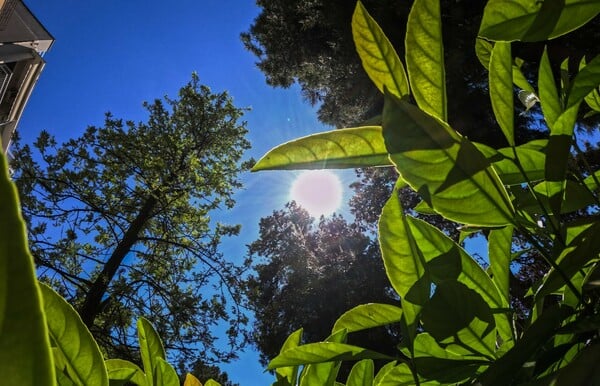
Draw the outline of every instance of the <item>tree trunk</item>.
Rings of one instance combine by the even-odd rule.
[[[134,244],[138,241],[139,235],[152,215],[152,212],[158,200],[152,195],[146,201],[140,210],[136,218],[132,221],[123,238],[119,243],[105,264],[101,272],[93,282],[88,292],[82,305],[79,309],[79,313],[84,323],[90,328],[93,324],[95,319],[102,309],[102,299],[106,293],[109,284],[121,265],[124,259],[130,251]]]

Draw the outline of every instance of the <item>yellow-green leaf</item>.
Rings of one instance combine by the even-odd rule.
[[[165,359],[166,355],[161,340],[153,326],[147,319],[140,317],[137,323],[138,336],[140,347],[140,353],[144,369],[149,385],[155,385],[156,379],[154,376],[156,369],[158,359]]]
[[[364,69],[377,88],[383,93],[385,88],[391,93],[399,97],[409,94],[409,89],[407,77],[403,65],[394,48],[377,23],[369,14],[360,1],[358,1],[352,19],[352,31],[356,49],[362,62]]]
[[[373,386],[374,370],[374,365],[373,361],[369,359],[365,359],[356,363],[352,368],[347,380],[346,386]]]
[[[41,296],[35,276],[33,260],[27,246],[25,223],[22,219],[16,186],[10,181],[5,154],[0,151],[0,349],[0,372],[3,376],[1,380],[2,384],[11,386],[32,385],[53,385],[55,381],[55,373],[52,364],[50,345],[46,323],[42,308]]]
[[[386,325],[400,321],[402,317],[402,308],[387,304],[370,303],[357,306],[351,309],[340,316],[335,323],[332,332],[334,332],[342,329],[346,329],[348,333]]]
[[[443,121],[447,121],[447,108],[445,79],[444,56],[442,40],[442,32],[439,0],[416,0],[413,4],[408,18],[405,44],[407,69],[410,83],[417,105],[425,112]]]
[[[187,373],[186,376],[183,386],[202,386],[202,384],[199,379],[198,379],[193,375],[189,373]]]
[[[156,386],[180,386],[179,378],[174,368],[163,358],[157,357],[156,359],[155,374],[155,378],[154,376]]]
[[[49,334],[62,358],[62,362],[66,365],[67,374],[78,385],[109,385],[107,371],[102,354],[96,342],[76,311],[58,294],[45,284],[39,283],[43,297],[44,309],[47,320]]]
[[[114,381],[119,381],[132,383],[138,386],[146,386],[147,384],[146,376],[141,368],[140,368],[135,364],[126,360],[116,359],[107,359],[105,363],[108,373],[109,380]]]
[[[538,80],[539,97],[543,114],[549,128],[552,130],[556,121],[562,112],[559,97],[552,70],[547,53],[547,48],[545,46],[540,65]]]
[[[514,135],[514,115],[512,63],[511,48],[510,43],[498,42],[494,46],[490,59],[489,76],[489,87],[492,106],[496,119],[502,131],[510,146],[515,146]]]
[[[356,128],[350,128],[325,132],[307,136],[279,145],[271,150],[257,162],[251,171],[282,169],[292,170],[297,169],[357,168],[362,167],[391,165],[383,139],[380,126],[368,126]]]

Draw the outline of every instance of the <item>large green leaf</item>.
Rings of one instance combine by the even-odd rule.
[[[415,357],[413,361],[418,372],[423,378],[446,384],[457,384],[475,375],[481,367],[489,363],[487,360],[470,355],[466,355],[455,353],[448,349],[442,348],[429,333],[421,333],[416,338],[414,344]]]
[[[393,305],[385,304],[371,303],[357,306],[346,312],[337,319],[332,330],[334,332],[342,329],[346,329],[348,333],[386,325],[400,321],[402,317],[402,309]]]
[[[488,237],[488,253],[490,265],[490,270],[492,275],[492,279],[499,291],[503,299],[504,304],[509,304],[510,298],[509,286],[511,254],[513,226],[508,226],[503,228],[490,230]]]
[[[547,48],[545,46],[539,69],[538,83],[539,97],[543,114],[549,128],[552,130],[556,121],[562,112],[562,110],[552,70],[547,52]]]
[[[504,185],[516,185],[526,183],[543,179],[545,171],[545,154],[540,151],[521,146],[514,148],[503,148],[496,150],[480,144],[476,144],[477,148],[483,153],[494,168]]]
[[[341,363],[340,361],[331,361],[325,362],[311,364],[304,366],[303,370],[300,377],[300,386],[310,386],[315,385],[334,386]],[[329,336],[325,341],[328,342],[338,344],[342,344],[346,342],[347,336],[346,330],[339,330]]]
[[[446,280],[437,285],[433,296],[426,306],[422,309],[422,320],[424,328],[439,343],[456,345],[465,351],[465,357],[478,357],[491,359],[495,358],[496,333],[495,322],[490,308],[480,295],[463,284],[452,280]],[[417,357],[417,346],[415,346],[415,357]]]
[[[558,37],[575,29],[586,23],[600,12],[600,5],[599,1],[581,0],[558,0],[550,1],[518,0],[489,0],[486,6],[478,35],[494,41],[513,41],[517,40],[528,41],[541,41]]]
[[[81,385],[108,385],[108,377],[102,354],[96,342],[76,311],[58,294],[45,284],[39,283],[43,298],[44,310],[47,320],[49,334],[58,351],[60,352],[68,374],[75,383]]]
[[[374,386],[379,385],[384,376],[395,367],[397,362],[395,361],[390,361],[381,367],[377,373],[374,378],[373,383]]]
[[[568,95],[568,99],[567,108],[574,106],[582,101],[585,97],[596,89],[600,84],[600,55],[598,55],[584,67],[579,71],[574,80]]]
[[[386,372],[378,383],[374,383],[374,385],[379,386],[412,386],[417,384],[415,380],[412,372],[409,366],[405,363],[401,363],[393,368]],[[438,385],[438,382],[432,383],[420,381],[418,384],[430,386],[431,385]]]
[[[1,382],[7,385],[54,385],[55,373],[52,363],[49,338],[42,306],[41,296],[35,276],[33,259],[27,247],[25,224],[20,213],[20,207],[16,188],[10,180],[7,164],[4,153],[0,151],[0,312],[0,374],[4,375]]]
[[[140,368],[135,364],[126,360],[116,359],[107,359],[105,363],[108,373],[108,377],[112,386],[115,381],[120,381],[124,384],[128,383],[132,383],[138,386],[146,386],[147,384],[146,376],[141,368]]]
[[[407,25],[405,46],[407,70],[414,98],[421,109],[431,115],[443,121],[447,121],[447,108],[445,79],[444,56],[442,40],[442,32],[439,0],[415,0],[409,14]]]
[[[356,363],[352,368],[347,380],[346,386],[372,386],[374,377],[374,362],[370,359],[366,359]]]
[[[388,94],[385,98],[383,121],[383,136],[390,156],[404,180],[436,211],[448,219],[463,223],[481,226],[499,226],[511,223],[514,216],[513,209],[505,189],[498,176],[482,153],[470,142],[445,124],[406,102]]]
[[[179,380],[179,376],[175,370],[165,359],[158,357],[156,362],[155,373],[154,379],[157,386],[180,386]]]
[[[391,165],[379,126],[368,126],[364,127],[341,129],[307,136],[279,145],[271,150],[257,162],[251,171],[281,169],[299,169],[352,168],[375,166]]]
[[[352,31],[355,45],[362,62],[364,69],[377,88],[383,93],[385,88],[391,93],[399,97],[409,94],[409,89],[407,77],[404,67],[394,48],[374,19],[368,13],[360,1],[358,1],[352,19]]]
[[[388,356],[363,348],[342,343],[330,342],[319,342],[317,343],[311,343],[292,348],[281,353],[270,362],[267,369],[270,370],[281,367],[294,366],[306,364],[313,364],[327,362],[351,360],[374,359],[393,359]]]
[[[275,370],[276,375],[278,380],[281,380],[285,384],[291,385],[295,385],[298,373],[298,366],[290,366],[288,367],[280,367]],[[292,333],[288,337],[284,343],[281,348],[280,353],[282,353],[292,348],[299,346],[301,342],[303,331],[302,327]]]
[[[140,347],[140,353],[144,369],[149,385],[154,386],[159,386],[154,377],[158,359],[165,359],[166,357],[165,351],[160,338],[153,326],[147,319],[140,317],[137,323],[138,336]]]
[[[501,42],[497,42],[492,51],[489,68],[489,89],[492,106],[496,119],[502,131],[510,146],[515,146],[514,133],[514,114],[512,60],[510,43]]]

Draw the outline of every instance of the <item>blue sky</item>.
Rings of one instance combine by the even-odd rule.
[[[51,132],[60,141],[80,135],[88,125],[102,125],[106,111],[111,111],[115,117],[134,120],[144,120],[146,115],[141,102],[168,95],[175,96],[178,89],[188,81],[193,70],[198,73],[201,81],[215,92],[227,90],[238,107],[251,107],[251,111],[245,115],[253,148],[247,155],[257,158],[273,146],[296,137],[329,129],[317,122],[315,109],[303,102],[298,88],[274,89],[266,85],[264,76],[255,66],[256,58],[245,50],[239,38],[241,32],[246,31],[259,12],[253,1],[227,0],[180,0],[171,2],[130,0],[125,1],[73,0],[25,0],[27,5],[57,40],[45,57],[47,65],[28,103],[18,128],[24,142],[30,142],[42,129]],[[238,205],[231,211],[216,214],[219,220],[243,225],[241,236],[224,242],[223,251],[233,260],[242,260],[246,245],[257,238],[259,219],[282,207],[287,200],[290,185],[296,173],[288,172],[266,172],[242,176],[247,188],[237,194]],[[269,374],[264,374],[256,352],[247,349],[236,362],[222,366],[233,381],[245,385],[269,384],[273,379]],[[352,172],[341,174],[344,187],[352,181]]]

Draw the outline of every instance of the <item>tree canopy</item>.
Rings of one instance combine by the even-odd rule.
[[[220,208],[231,208],[234,204],[232,193],[241,186],[237,175],[248,168],[249,162],[243,160],[243,152],[251,146],[245,138],[247,130],[241,119],[245,110],[234,106],[226,92],[214,93],[194,75],[190,82],[180,89],[178,97],[144,103],[149,115],[145,122],[124,121],[107,114],[103,127],[89,126],[80,137],[58,144],[50,134],[42,132],[33,145],[14,144],[13,176],[20,192],[23,214],[28,224],[28,237],[40,279],[50,284],[74,306],[108,356],[128,359],[137,358],[135,320],[142,315],[153,322],[172,355],[189,364],[198,358],[199,352],[205,360],[230,360],[243,342],[243,326],[247,318],[239,306],[240,296],[238,278],[242,269],[223,256],[219,250],[221,238],[238,234],[241,226],[221,224],[211,220],[211,212]],[[229,343],[217,346],[210,328],[218,323],[228,324]]]

